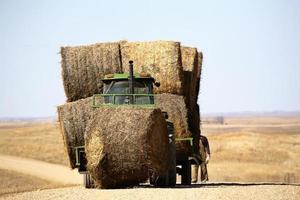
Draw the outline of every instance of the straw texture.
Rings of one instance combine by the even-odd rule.
[[[152,42],[125,42],[121,43],[121,53],[123,66],[127,65],[130,60],[134,61],[134,71],[137,73],[147,73],[152,75],[155,79],[161,83],[161,86],[158,88],[154,88],[154,92],[158,94],[163,93],[182,94],[182,86],[183,88],[182,79],[182,68],[180,50],[180,42],[160,41],[154,41]],[[124,71],[128,71],[128,67],[124,67]]]
[[[79,99],[91,96],[96,93],[101,93],[102,89],[102,83],[100,80],[106,74],[120,72],[122,72],[122,66],[120,58],[120,49],[119,43],[100,43],[91,45],[74,47],[61,47],[61,58],[62,76],[65,93],[67,97],[67,102],[75,101]]]
[[[118,188],[136,185],[147,180],[150,174],[154,173],[161,174],[165,173],[168,168],[168,143],[167,128],[165,120],[160,110],[158,109],[135,107],[120,106],[115,108],[100,108],[96,109],[92,119],[87,127],[85,137],[85,144],[86,154],[88,162],[87,166],[90,173],[95,181],[98,188]]]

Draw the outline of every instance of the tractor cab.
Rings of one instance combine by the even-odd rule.
[[[94,96],[93,106],[96,107],[100,106],[100,104],[105,105],[122,105],[126,104],[131,105],[153,105],[154,103],[153,88],[153,84],[159,87],[159,83],[154,81],[156,80],[149,74],[145,73],[133,74],[133,63],[131,60],[129,63],[129,73],[118,73],[105,75],[102,80],[103,84],[103,93],[95,95]],[[97,99],[101,98],[101,103],[97,104]]]

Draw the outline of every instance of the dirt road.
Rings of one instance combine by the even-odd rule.
[[[203,186],[195,185],[191,188],[160,189],[144,187],[129,189],[102,190],[94,189],[85,189],[82,187],[76,187],[57,189],[52,189],[9,195],[11,196],[4,196],[0,199],[9,200],[13,199],[18,200],[28,200],[37,199],[41,200],[60,199],[69,199],[76,200],[85,199],[94,200],[98,199],[105,200],[112,199],[116,200],[140,199],[150,200],[154,199],[173,200],[178,199],[182,200],[201,199],[213,200],[215,199],[230,200],[234,199],[251,200],[270,200],[268,199],[277,200],[300,200],[300,186],[282,185],[249,185],[245,186],[239,185],[207,185]]]
[[[40,190],[31,192],[3,195],[0,199],[8,200],[13,199],[31,200],[32,199],[46,200],[51,199],[72,199],[76,200],[83,199],[128,199],[173,199],[171,200],[178,199],[222,199],[226,200],[237,199],[249,200],[256,199],[262,199],[266,200],[270,199],[275,200],[296,200],[300,199],[300,185],[287,185],[265,184],[249,184],[227,183],[212,183],[203,185],[196,184],[189,187],[178,186],[171,189],[167,188],[154,188],[148,185],[138,187],[130,189],[98,190],[100,189],[85,189],[81,186],[65,188]],[[82,178],[76,171],[72,171],[66,167],[39,161],[4,155],[0,155],[0,168],[11,170],[34,176],[57,183],[66,185],[71,184],[81,184]]]
[[[66,185],[74,185],[81,184],[82,182],[82,177],[77,171],[73,171],[67,167],[61,165],[53,164],[45,162],[29,159],[22,158],[13,156],[9,156],[0,154],[0,168],[3,169],[10,170],[30,175],[56,183]]]

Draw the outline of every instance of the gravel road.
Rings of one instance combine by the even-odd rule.
[[[188,188],[181,187],[172,189],[162,189],[152,188],[148,186],[130,189],[101,190],[97,189],[85,189],[79,186],[67,188],[42,190],[38,191],[15,194],[8,196],[4,196],[0,199],[7,200],[45,200],[60,199],[65,200],[69,199],[76,200],[87,199],[92,200],[97,199],[106,200],[111,199],[116,200],[141,199],[150,200],[154,199],[173,200],[179,199],[181,200],[202,199],[213,200],[217,199],[228,200],[238,199],[243,200],[300,200],[300,185],[261,185],[257,184],[249,185],[243,185],[235,184],[231,185],[221,184],[216,185],[212,184],[208,184],[203,186],[199,185],[194,185]]]

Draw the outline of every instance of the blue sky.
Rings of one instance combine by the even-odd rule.
[[[152,40],[172,40],[179,41],[183,44],[200,48],[204,54],[204,62],[200,98],[201,113],[222,112],[263,111],[283,110],[290,111],[300,110],[300,1],[294,0],[279,0],[275,1],[261,0],[187,1],[139,1],[135,0],[123,1],[105,1],[99,0],[91,1],[59,0],[55,1],[29,0],[25,1],[7,0],[0,0],[0,117],[31,117],[52,116],[56,115],[56,106],[64,103],[65,99],[61,78],[59,47],[65,45],[75,45],[99,42],[123,40],[135,41]]]

